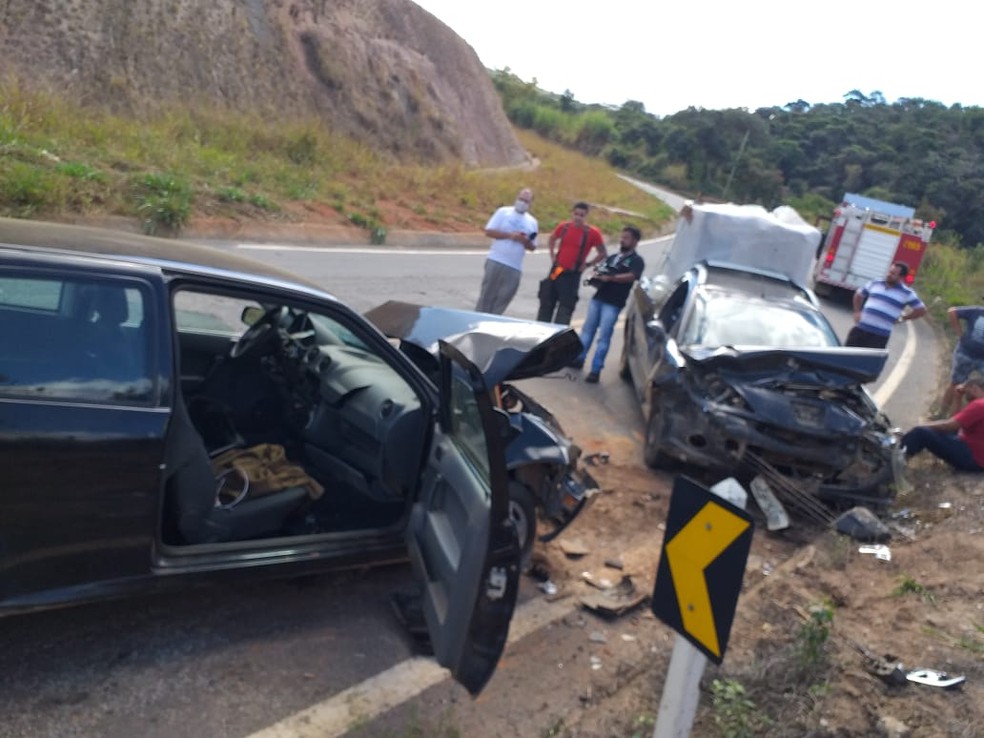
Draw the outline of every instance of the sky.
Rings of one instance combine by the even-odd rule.
[[[844,95],[855,88],[866,95],[879,90],[889,104],[900,98],[923,98],[948,105],[984,106],[984,87],[977,75],[981,69],[979,11],[964,1],[860,0],[846,4],[779,2],[775,0],[655,2],[648,0],[413,0],[468,42],[488,69],[505,69],[546,91],[561,94],[570,89],[577,101],[618,106],[631,99],[643,103],[647,112],[661,117],[692,107],[710,109],[776,107],[801,99],[813,104],[844,102]]]

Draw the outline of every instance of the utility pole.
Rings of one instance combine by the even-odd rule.
[[[727,194],[730,188],[736,169],[747,143],[750,133],[750,128],[745,133],[738,152],[731,170],[728,177],[723,193],[723,199],[727,199]]]

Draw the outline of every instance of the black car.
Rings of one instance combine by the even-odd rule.
[[[887,351],[842,347],[810,290],[777,273],[703,260],[688,270],[672,285],[657,277],[645,278],[634,286],[626,309],[621,375],[632,382],[646,417],[644,457],[653,468],[681,462],[713,470],[758,473],[809,512],[817,499],[838,503],[884,505],[893,497],[898,450],[888,419],[881,413],[863,386],[877,377],[887,359]]]
[[[435,375],[430,378],[368,321],[312,283],[260,263],[192,244],[68,226],[0,219],[0,615],[234,576],[291,576],[332,568],[409,559],[423,591],[423,609],[437,660],[474,694],[489,679],[504,645],[518,590],[521,554],[510,515],[504,444],[511,435],[508,414],[495,407],[485,373],[458,347],[439,341]],[[506,373],[537,353],[539,344],[564,328],[516,321],[482,350],[504,360],[496,367]]]

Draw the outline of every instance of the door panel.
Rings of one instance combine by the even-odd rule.
[[[153,309],[155,290],[149,279],[125,278],[115,275],[21,268],[2,271],[3,329],[16,334],[16,342],[0,341],[0,579],[0,607],[27,607],[95,596],[121,582],[149,575],[160,510],[159,490],[167,410],[158,406],[159,370],[169,357],[161,356],[160,326]]]
[[[437,660],[474,695],[479,692],[491,677],[505,644],[519,586],[520,552],[516,535],[508,515],[508,482],[505,465],[502,421],[484,385],[480,371],[452,346],[440,341],[442,361],[441,423],[432,447],[420,497],[413,510],[408,531],[408,548],[415,573],[423,585],[423,608]]]

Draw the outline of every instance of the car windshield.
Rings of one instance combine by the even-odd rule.
[[[812,309],[789,303],[766,301],[738,293],[728,293],[717,291],[703,291],[696,294],[693,308],[681,333],[680,343],[684,345],[727,346],[822,347],[839,345],[836,335],[822,314]]]

